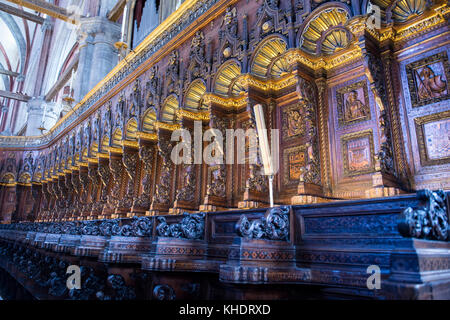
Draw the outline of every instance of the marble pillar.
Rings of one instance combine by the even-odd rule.
[[[56,107],[56,103],[52,102],[46,102],[43,97],[38,97],[30,100],[27,104],[28,114],[26,136],[37,136],[42,134],[41,130],[38,129],[43,126],[47,131],[55,125],[59,117],[58,111]]]
[[[120,40],[121,33],[121,29],[119,24],[110,21],[104,17],[91,17],[81,19],[81,23],[78,31],[79,49],[79,60],[77,74],[74,83],[74,94],[75,102],[79,102],[90,90],[108,74],[117,63],[118,60],[117,51],[113,45]]]

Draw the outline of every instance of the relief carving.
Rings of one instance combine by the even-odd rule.
[[[409,207],[403,211],[398,226],[399,232],[405,237],[445,241],[450,241],[450,230],[446,205],[446,196],[443,190],[434,191],[426,190],[417,191],[417,198],[425,203],[424,205],[416,208]]]

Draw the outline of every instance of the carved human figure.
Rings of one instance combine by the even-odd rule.
[[[418,91],[419,99],[423,99],[438,98],[442,96],[447,94],[447,83],[442,77],[442,75],[436,75],[432,68],[429,66],[425,66],[418,74]]]
[[[295,136],[301,133],[303,124],[302,122],[302,118],[300,114],[299,110],[291,110],[290,112],[289,110],[288,121],[288,135],[291,136]]]
[[[365,116],[366,114],[366,108],[364,104],[358,97],[358,91],[356,90],[352,90],[348,95],[348,96],[345,103],[345,116],[347,120],[352,120],[360,118]]]

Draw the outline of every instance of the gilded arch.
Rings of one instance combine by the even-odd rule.
[[[126,140],[135,141],[137,140],[137,134],[138,124],[136,119],[135,118],[131,118],[127,123],[125,129],[125,135],[124,139]]]
[[[197,79],[191,83],[186,92],[184,100],[184,104],[183,108],[184,108],[190,111],[194,111],[204,110],[209,107],[203,102],[203,96],[206,92],[206,86],[203,80]]]
[[[155,130],[156,112],[154,108],[152,107],[151,107],[147,109],[143,117],[142,122],[142,131],[146,132],[147,133],[153,133]]]
[[[236,60],[232,59],[223,64],[219,69],[216,76],[214,80],[214,93],[224,96],[237,95],[244,91],[243,87],[236,83],[236,79],[241,75],[241,67],[240,63]]]
[[[160,112],[159,119],[164,122],[171,123],[173,123],[175,119],[176,113],[176,112],[179,108],[179,104],[178,99],[176,95],[172,94],[165,100],[162,108]]]
[[[251,60],[251,74],[261,77],[280,76],[289,70],[289,66],[285,59],[276,59],[288,50],[288,41],[280,35],[275,34],[267,37],[259,44]]]
[[[306,52],[317,56],[322,54],[329,55],[347,47],[351,41],[351,35],[344,27],[351,16],[349,8],[341,3],[331,2],[317,8],[306,21],[303,28],[300,29],[297,38],[297,46]]]

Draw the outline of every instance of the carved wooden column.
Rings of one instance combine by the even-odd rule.
[[[139,156],[141,161],[143,165],[143,176],[141,182],[141,193],[139,197],[134,200],[132,212],[138,215],[146,214],[145,213],[150,207],[153,188],[153,181],[152,176],[153,170],[153,164],[155,156],[155,146],[152,144],[142,144],[139,151]]]
[[[268,178],[263,173],[263,165],[256,152],[257,158],[255,162],[250,159],[250,151],[246,144],[246,148],[245,152],[246,156],[245,173],[246,178],[245,183],[245,187],[242,201],[238,202],[238,207],[242,209],[247,208],[256,208],[267,205],[268,201],[268,191],[269,193]],[[244,120],[243,118],[242,129],[246,132],[253,129],[256,136],[256,141],[254,141],[257,153],[259,148],[259,144],[256,126],[256,122],[254,118],[252,109],[256,102],[250,102],[247,107],[247,111],[243,114]],[[267,111],[265,117],[267,120]],[[266,112],[267,107],[265,107]]]
[[[43,197],[42,185],[35,183],[33,183],[31,189],[32,197],[33,205],[32,203],[31,209],[27,216],[27,220],[31,222],[34,222],[39,219],[39,211],[41,200]]]
[[[372,197],[393,196],[402,193],[399,177],[399,168],[401,167],[404,173],[406,169],[404,159],[402,154],[403,146],[398,145],[402,138],[397,136],[397,149],[393,149],[393,133],[392,129],[395,128],[395,134],[401,135],[398,123],[392,124],[392,118],[397,119],[397,115],[392,115],[392,108],[396,108],[393,96],[391,79],[389,73],[391,72],[384,69],[391,66],[389,61],[385,67],[381,58],[370,52],[365,51],[365,57],[364,62],[366,74],[369,80],[371,89],[375,99],[378,122],[379,141],[380,139],[379,151],[375,156],[376,161],[375,166],[376,171],[372,176],[372,188],[366,191],[366,197]]]
[[[300,169],[299,180],[297,188],[297,194],[291,198],[291,204],[296,204],[315,203],[324,201],[324,189],[330,189],[326,185],[329,181],[329,169],[325,160],[321,162],[321,159],[327,159],[328,145],[327,125],[326,112],[327,107],[324,104],[324,97],[326,90],[325,81],[322,79],[317,82],[319,88],[317,98],[315,89],[312,82],[305,79],[299,75],[297,78],[297,86],[298,106],[304,120],[301,125],[304,127],[304,135],[301,137],[304,148],[304,165]]]
[[[399,106],[394,92],[395,88],[394,86],[393,75],[396,71],[393,62],[393,58],[391,50],[387,50],[381,53],[381,60],[383,64],[384,75],[386,84],[386,92],[389,109],[389,114],[391,129],[391,141],[392,146],[399,179],[404,185],[404,189],[409,190],[411,189],[409,178],[410,174],[410,169],[407,163],[400,119],[400,115]],[[379,158],[383,159],[382,154]],[[385,172],[390,169],[386,168]],[[382,163],[383,166],[387,165]],[[387,144],[390,141],[386,141]]]
[[[74,193],[73,194],[73,206],[71,210],[71,213],[70,220],[76,220],[80,214],[81,210],[82,210],[81,195],[82,191],[81,190],[81,186],[79,176],[79,170],[73,170],[71,176],[71,181],[73,188]]]
[[[84,165],[80,167],[79,176],[79,180],[81,189],[80,192],[79,197],[81,205],[81,212],[79,212],[78,220],[84,220],[90,215],[92,204],[89,200],[90,185],[90,181],[88,173],[88,168]]]
[[[24,188],[24,186],[18,184],[15,188],[15,208],[13,212],[11,214],[11,222],[13,223],[17,223],[21,222],[21,216],[24,208],[24,201],[23,196],[26,195]]]
[[[102,210],[97,217],[99,219],[103,219],[108,218],[103,214],[107,205],[108,197],[110,189],[111,173],[109,166],[109,160],[105,158],[99,158],[98,173],[100,177],[102,184],[101,193],[99,198],[99,202],[102,206]]]
[[[68,191],[66,187],[65,175],[58,177],[58,185],[57,185],[59,201],[58,202],[58,218],[57,216],[58,221],[63,221],[65,218],[67,210],[69,210]]]
[[[103,213],[104,216],[110,216],[113,218],[117,218],[114,210],[118,207],[118,203],[121,198],[122,190],[121,185],[122,181],[123,167],[121,155],[110,153],[109,169],[110,168],[113,181],[112,188],[111,192],[108,198],[107,206],[104,208]]]
[[[221,163],[210,165],[206,165],[206,177],[202,180],[207,184],[205,197],[203,203],[200,207],[200,211],[211,211],[222,210],[227,207],[227,167],[225,163],[226,160],[224,155],[223,163]],[[229,121],[224,114],[212,113],[210,119],[209,127],[220,131],[225,142],[226,136],[226,131],[229,126]]]
[[[199,206],[200,192],[200,187],[199,183],[201,180],[201,166],[194,163],[194,159],[195,145],[194,141],[195,137],[194,132],[194,124],[192,120],[185,117],[182,120],[182,127],[189,132],[191,139],[191,164],[180,163],[177,167],[178,176],[175,182],[176,188],[176,192],[175,201],[172,208],[169,211],[170,214],[181,214],[186,211],[197,211]],[[203,133],[203,126],[201,123],[201,133]]]
[[[63,220],[66,221],[70,220],[72,214],[74,202],[74,195],[75,193],[73,189],[72,178],[72,173],[67,173],[66,172],[64,181],[67,194],[66,196],[67,206]]]
[[[50,195],[48,191],[48,183],[47,181],[43,181],[42,186],[42,201],[39,209],[38,222],[44,222],[47,218],[48,208],[49,210]]]
[[[328,125],[329,109],[327,101],[327,86],[325,78],[322,77],[316,80],[316,84],[318,93],[317,97],[318,117],[319,136],[320,148],[321,170],[321,174],[324,191],[325,196],[331,196],[332,181],[331,180],[331,168],[330,155],[328,135]]]
[[[175,172],[173,172],[174,166],[171,159],[171,154],[173,146],[170,140],[170,131],[158,128],[158,147],[160,162],[161,164],[159,170],[159,177],[155,186],[155,191],[150,209],[146,214],[151,216],[166,212],[168,212],[172,202],[173,196],[173,184]]]
[[[124,195],[119,201],[115,213],[120,216],[127,216],[128,213],[131,213],[131,209],[135,198],[135,186],[136,176],[139,168],[138,165],[139,154],[138,154],[137,150],[127,147],[123,151],[122,159],[123,167],[127,175],[127,179],[126,190]]]
[[[52,202],[51,200],[50,213],[50,220],[51,222],[55,222],[57,218],[58,214],[58,205],[59,197],[58,192],[59,194],[58,187],[58,181],[54,178],[51,179],[50,186],[49,191],[50,191]]]
[[[101,202],[99,200],[99,192],[101,185],[100,186],[101,182],[100,176],[98,170],[98,165],[93,163],[89,163],[88,171],[88,175],[91,182],[92,187],[91,191],[91,195],[90,199],[92,204],[90,215],[89,214],[88,220],[93,220],[97,218],[97,216],[101,215],[102,209],[103,211],[103,206]]]

